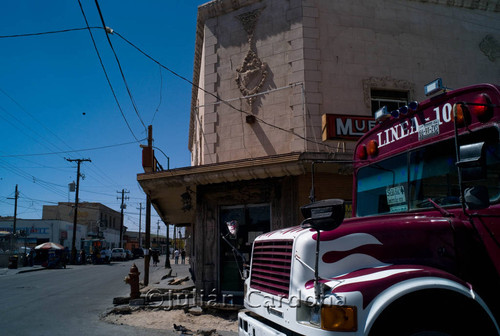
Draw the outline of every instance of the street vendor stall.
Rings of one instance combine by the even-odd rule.
[[[42,266],[49,268],[59,268],[63,267],[66,268],[67,258],[67,252],[65,247],[59,244],[51,242],[46,242],[35,247],[35,251],[37,252],[37,259],[41,258],[42,262]]]

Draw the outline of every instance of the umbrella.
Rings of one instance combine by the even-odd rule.
[[[64,249],[64,246],[61,245],[56,243],[51,242],[47,242],[36,246],[35,249],[35,250],[39,250],[41,249],[46,250],[53,249],[60,250]]]
[[[2,237],[7,236],[11,234],[11,232],[5,231],[0,231],[0,237]]]

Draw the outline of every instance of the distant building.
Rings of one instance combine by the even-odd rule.
[[[77,224],[83,225],[87,227],[87,235],[90,237],[97,237],[106,239],[111,245],[111,247],[118,247],[120,243],[120,234],[121,216],[120,212],[114,210],[100,203],[83,202],[78,204],[78,213]],[[74,219],[74,203],[68,202],[59,202],[58,205],[43,205],[42,219],[61,220],[68,222],[73,223]]]
[[[131,250],[137,248],[144,247],[145,239],[145,233],[141,231],[141,239],[143,246],[140,245],[139,236],[139,232],[131,231],[126,231],[123,237],[124,242],[123,245],[125,249]],[[167,241],[166,236],[154,234],[153,232],[150,236],[150,244],[151,248],[159,249],[164,254],[166,250]],[[171,240],[171,245],[175,242]],[[169,247],[172,248],[173,245]]]
[[[123,246],[125,249],[132,250],[135,248],[140,248],[139,233],[140,232],[126,231],[123,236]],[[144,233],[141,233],[142,237],[141,240],[145,241],[144,240]]]
[[[73,223],[61,220],[27,219],[16,219],[16,232],[21,233],[17,239],[17,244],[21,246],[25,244],[29,247],[34,247],[45,242],[52,242],[60,244],[71,249],[72,245]],[[78,224],[76,232],[76,247],[78,251],[81,247],[79,242],[87,237],[87,226]],[[13,219],[0,219],[0,231],[12,232],[13,228]]]

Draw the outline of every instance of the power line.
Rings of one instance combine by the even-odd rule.
[[[137,107],[127,82],[120,62],[110,39],[109,36],[110,31],[112,34],[112,29],[111,29],[105,25],[105,22],[99,5],[98,0],[95,0],[95,3],[100,16],[103,27],[105,31],[106,37],[113,53],[115,57],[115,59],[119,68],[120,73],[126,88],[127,92],[132,103],[134,109],[136,113],[146,132],[147,134],[147,128],[142,119],[140,115]]]
[[[162,70],[161,66],[159,66],[160,82],[160,91],[159,103],[154,113],[150,123],[152,125],[156,115],[159,109],[162,102],[162,98],[163,80]]]
[[[309,142],[324,146],[335,151],[336,147],[328,145],[328,144],[309,139],[297,133],[292,130],[288,130],[282,127],[275,125],[264,120],[260,118],[249,112],[243,110],[234,106],[227,101],[222,99],[217,95],[202,88],[188,79],[182,76],[169,68],[165,66],[148,54],[135,45],[117,32],[113,30],[113,34],[115,34],[148,58],[177,77],[187,82],[191,85],[209,95],[217,99],[217,101],[224,104],[234,110],[243,114],[252,116],[259,122],[268,126],[276,129],[293,135],[308,142]]]
[[[2,167],[23,178],[31,182],[35,183],[39,185],[45,189],[52,192],[57,195],[65,197],[67,195],[54,187],[63,187],[63,186],[40,179],[4,161],[0,160],[0,167]]]
[[[9,35],[1,35],[0,38],[14,38],[23,37],[38,36],[42,35],[53,34],[69,32],[85,30],[90,29],[88,28],[95,29],[103,29],[100,27],[87,27],[83,28],[73,28],[61,30],[53,31],[42,32],[32,33],[19,34]]]
[[[253,115],[257,121],[268,126],[293,135],[308,142],[314,143],[335,150],[336,148],[325,143],[319,142],[315,140],[308,139],[292,130],[286,129],[268,122],[248,112],[234,106],[225,100],[222,99],[217,95],[202,88],[183,76],[162,64],[117,32],[106,26],[97,0],[95,1],[106,35],[106,37],[117,62],[121,75],[126,87],[127,92],[130,98],[135,111],[143,126],[147,129],[140,115],[128,85],[120,62],[108,34],[115,34],[148,58],[177,77],[185,81],[196,88],[217,99],[218,101],[239,112],[246,115]],[[80,28],[76,30],[88,29],[96,51],[110,88],[121,113],[130,131],[137,142],[140,142],[135,135],[130,126],[119,103],[116,95],[104,66],[95,42],[91,29],[96,28],[97,27],[90,27],[80,1],[78,1],[87,26],[87,28]]]
[[[47,127],[32,114],[28,111],[15,99],[0,88],[0,92],[2,93],[9,99],[25,113],[30,117],[38,124],[40,125],[59,141],[61,143],[71,150],[67,151],[63,151],[56,145],[52,142],[40,135],[36,132],[32,130],[32,133],[38,135],[42,139],[52,146],[59,150],[61,154],[65,154],[74,151],[67,143],[51,130]],[[108,180],[112,182],[116,185],[118,184],[97,166],[93,164],[88,168],[91,170],[98,176],[102,176],[104,180]],[[25,129],[31,129],[27,126],[20,129],[23,133]],[[11,115],[13,119],[18,120],[17,118]],[[109,145],[112,146],[118,146],[123,144],[117,145]],[[76,152],[83,151],[81,150],[76,150]],[[6,120],[10,123],[13,123],[9,120]],[[20,120],[19,124],[23,124]],[[31,133],[27,135],[31,137]],[[135,143],[134,141],[129,144]],[[51,148],[45,146],[49,149]],[[16,125],[13,126],[17,127]],[[107,146],[103,147],[106,148]]]
[[[128,145],[132,144],[136,144],[135,140],[134,142],[130,142],[118,144],[108,145],[90,148],[84,149],[72,150],[56,152],[39,153],[23,154],[1,155],[0,156],[5,158],[12,157],[17,157],[36,156],[57,155],[62,154],[78,152],[105,149],[115,147]],[[137,141],[143,141],[147,139],[145,138]]]
[[[89,25],[82,5],[80,0],[78,0],[79,5],[90,35],[93,43],[94,48],[96,52],[100,63],[106,78],[108,85],[110,88],[113,96],[120,112],[129,130],[134,138],[135,138],[136,142],[140,142],[133,131],[127,119],[126,118],[122,108],[119,102],[106,70],[99,52],[94,38],[91,29]]]

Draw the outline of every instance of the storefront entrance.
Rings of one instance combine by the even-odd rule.
[[[256,237],[266,232],[270,232],[270,220],[271,216],[269,204],[253,204],[251,205],[225,206],[220,208],[219,213],[219,217],[220,221],[219,226],[221,236],[220,243],[220,284],[221,294],[229,299],[223,299],[223,301],[230,302],[232,297],[236,301],[243,296],[243,284],[242,275],[244,259],[246,263],[250,263],[251,252],[252,244]]]

